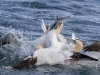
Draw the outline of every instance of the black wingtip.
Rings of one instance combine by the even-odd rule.
[[[15,65],[11,68],[16,69],[20,69],[26,67],[26,68],[32,66],[34,66],[37,61],[37,57],[33,58],[28,58],[24,60],[23,60],[16,65]]]
[[[97,42],[96,42],[87,46],[83,49],[85,51],[83,52],[90,51],[94,51],[99,52],[100,50],[100,41],[99,41]]]
[[[74,55],[70,56],[75,60],[79,60],[84,59],[88,59],[96,61],[98,61],[98,59],[93,58],[84,54],[78,53],[80,52],[75,52]]]

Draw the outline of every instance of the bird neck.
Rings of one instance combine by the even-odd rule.
[[[57,35],[60,34],[61,31],[63,27],[63,24],[59,25],[55,30],[55,31]]]
[[[83,48],[83,43],[81,41],[77,40],[76,39],[76,43],[74,49],[76,52],[80,52]]]

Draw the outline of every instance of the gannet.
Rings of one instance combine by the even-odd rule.
[[[77,59],[77,60],[86,58],[97,61],[99,60],[90,57],[86,55],[76,52],[64,50],[62,50],[56,47],[43,48],[42,46],[37,45],[35,46],[34,46],[36,50],[35,51],[33,54],[27,57],[23,60],[17,64],[11,67],[14,69],[20,69],[26,67],[30,67],[36,65],[40,65],[47,64],[51,65],[60,64],[65,64],[65,60],[73,59]]]
[[[46,34],[50,31],[50,27],[47,27],[46,24],[45,25],[43,18],[42,21],[41,26],[44,33],[45,34],[46,32]],[[59,42],[66,43],[66,39],[62,34],[58,34],[57,38]]]
[[[51,29],[45,25],[44,20],[43,22],[43,18],[42,21],[41,25],[42,29],[44,32],[44,34],[40,37],[36,39],[32,42],[32,45],[41,45],[44,49],[46,46],[46,41],[45,40],[47,35],[50,30],[51,32]],[[54,25],[55,25],[55,26],[52,25],[53,26],[51,27],[56,27],[56,23],[58,23],[58,19],[59,21],[59,22],[64,20],[69,17],[69,16],[61,18],[60,19],[57,15],[56,20]],[[62,30],[62,29],[61,28],[61,30]]]
[[[59,19],[59,16],[57,16],[56,21],[51,27],[49,32],[48,33],[46,37],[46,47],[55,46],[52,44],[56,44],[58,42],[57,37],[60,33],[63,27],[63,21],[70,16],[63,18],[65,19]]]
[[[85,42],[85,40],[80,40],[80,39],[76,37],[74,33],[72,33],[72,38],[65,38],[67,42],[72,43],[74,45],[75,45],[73,49],[75,50],[73,51],[80,52],[83,50],[83,42]]]
[[[37,49],[31,56],[29,56],[22,61],[18,64],[12,67],[15,69],[19,69],[24,67],[28,67],[32,65],[37,65],[48,64],[52,65],[57,64],[61,63],[60,64],[65,62],[63,61],[67,59],[65,57],[62,53],[62,50],[61,50],[56,47],[42,48],[42,46],[36,45],[37,46],[33,46]],[[40,48],[40,49],[39,50],[39,48]],[[69,53],[70,53],[70,52],[69,51]],[[72,54],[72,53],[71,52],[71,54]]]
[[[74,41],[72,43],[68,44],[62,43],[57,40],[57,37],[58,35],[61,31],[63,27],[63,23],[60,19],[60,22],[58,18],[56,22],[50,29],[51,29],[48,33],[46,37],[46,46],[47,48],[53,46],[54,46],[58,47],[62,49],[73,50],[77,52],[80,52],[82,50],[83,46],[82,42],[74,38],[73,39]],[[75,37],[74,34],[72,34],[73,36],[71,37]],[[53,26],[54,26],[54,27],[53,28]],[[78,46],[77,47],[77,45],[78,45]]]
[[[58,33],[57,38],[58,41],[62,43],[66,43],[68,41],[72,42],[74,39],[74,45],[76,42],[76,45],[79,45],[74,48],[77,52],[80,52],[81,51],[83,47],[83,43],[77,38],[75,36],[73,32],[72,34],[72,38],[73,40],[66,38],[62,35],[63,34]],[[48,31],[47,34],[50,30],[51,29],[49,27],[46,26],[42,18],[42,24],[41,25],[42,29],[44,32],[45,33],[47,31]],[[63,24],[57,29],[61,30],[59,31],[60,33],[63,27]],[[58,18],[58,23],[59,21],[59,16],[57,16],[56,21]],[[65,20],[65,18],[61,20],[60,18],[60,22],[64,20]],[[53,28],[53,25],[52,27],[51,30]],[[49,30],[46,29],[48,29],[49,28]],[[69,16],[68,15],[68,17],[69,17]],[[57,24],[57,21],[56,22]],[[72,43],[72,45],[73,45],[73,44]]]

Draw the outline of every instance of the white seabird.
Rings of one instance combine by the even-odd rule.
[[[29,67],[36,65],[40,65],[47,64],[51,65],[60,64],[65,64],[65,61],[71,59],[77,59],[77,60],[86,58],[97,61],[99,60],[90,57],[86,55],[76,52],[66,50],[62,50],[56,47],[43,48],[42,46],[36,45],[38,46],[34,46],[37,50],[31,55],[26,58],[17,64],[12,67],[14,69],[20,69],[26,67],[26,68]]]
[[[58,17],[55,23],[54,22],[54,26],[53,24],[51,28],[50,29],[50,30],[46,36],[46,45],[47,49],[49,47],[57,47],[61,49],[62,50],[70,50],[80,52],[81,49],[82,51],[83,46],[82,42],[78,40],[75,39],[74,36],[75,38],[74,34],[72,34],[72,38],[74,41],[73,42],[68,44],[64,43],[58,41],[57,37],[60,33],[63,27],[63,21],[66,19],[62,20],[60,19],[59,21],[59,17]],[[80,46],[77,46],[78,45]]]

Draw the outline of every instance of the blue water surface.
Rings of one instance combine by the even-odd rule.
[[[13,31],[17,34],[19,34],[23,36],[23,40],[33,41],[33,40],[37,38],[43,34],[43,32],[40,26],[41,26],[41,21],[43,18],[47,26],[49,26],[53,24],[55,19],[55,16],[58,15],[62,17],[69,16],[70,14],[70,18],[67,19],[64,23],[64,27],[61,33],[62,34],[66,37],[71,37],[71,33],[75,33],[76,37],[87,41],[84,43],[84,47],[85,46],[100,40],[100,1],[98,0],[0,0],[0,37],[2,37],[4,35],[9,31]],[[5,68],[6,65],[8,69],[10,65],[11,66],[14,65],[18,59],[16,55],[16,59],[17,60],[12,60],[9,58],[6,59],[6,58],[1,51],[0,54],[0,75],[100,75],[100,64],[94,61],[76,61],[74,64],[73,62],[70,64],[66,66],[62,65],[53,65],[55,66],[48,65],[36,66],[31,68],[18,70],[19,71],[14,70],[6,69]],[[10,57],[8,54],[7,57]],[[4,60],[3,58],[4,56],[5,58]],[[8,47],[7,48],[8,50]]]

